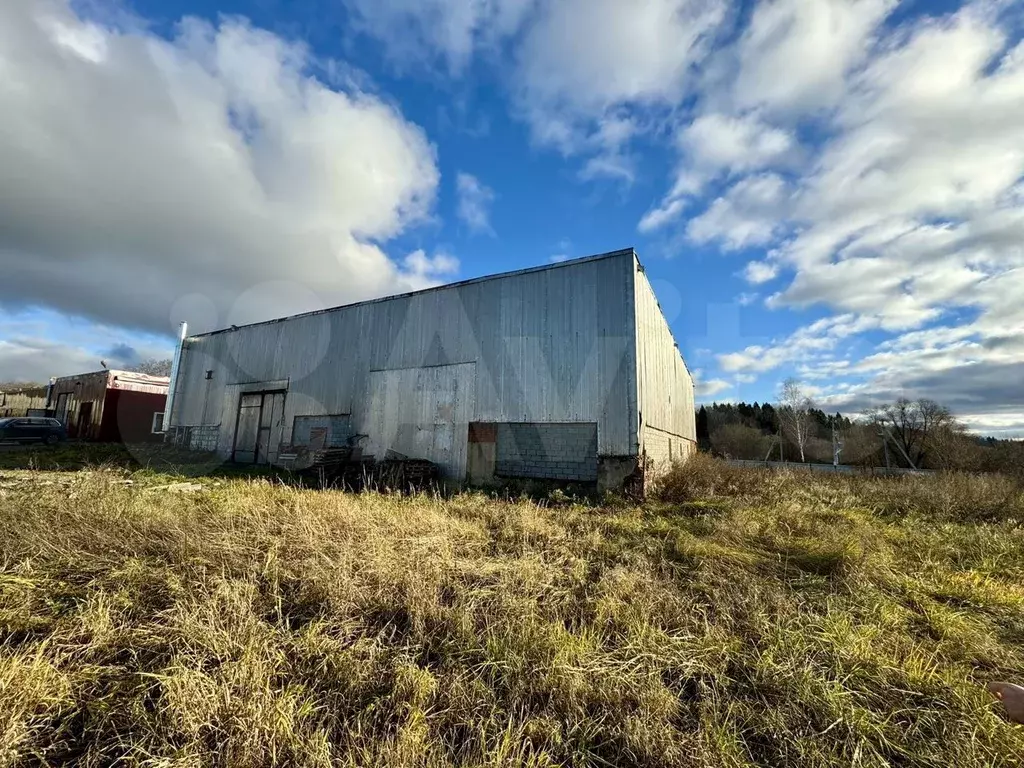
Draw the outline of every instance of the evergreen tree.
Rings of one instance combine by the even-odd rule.
[[[709,450],[711,446],[710,434],[707,409],[702,405],[697,413],[696,422],[696,430],[698,446],[700,450]]]

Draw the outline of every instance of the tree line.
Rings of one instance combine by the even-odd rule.
[[[947,407],[927,398],[913,400],[904,398],[868,410],[855,420],[839,412],[829,413],[816,406],[795,380],[787,380],[782,387],[776,403],[714,403],[700,407],[696,414],[697,437],[700,449],[721,456],[735,459],[835,463],[865,466],[974,471],[998,471],[1021,476],[1024,472],[1024,441],[972,436]]]

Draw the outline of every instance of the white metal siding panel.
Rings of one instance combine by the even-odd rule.
[[[637,273],[635,281],[639,417],[642,425],[640,433],[643,449],[655,463],[666,463],[669,458],[669,438],[673,436],[695,444],[696,434],[693,382],[648,280],[637,264]],[[672,457],[676,458],[674,447]]]
[[[632,303],[634,258],[629,250],[617,255],[479,281],[190,338],[186,342],[180,366],[178,392],[170,422],[171,426],[222,425],[220,449],[224,453],[224,431],[232,428],[222,415],[237,412],[238,383],[288,379],[284,440],[288,442],[295,415],[350,413],[355,432],[369,434],[372,427],[370,372],[476,362],[476,376],[473,421],[598,422],[599,454],[620,456],[636,454],[634,307]]]
[[[465,477],[467,450],[468,425],[472,418],[475,377],[475,363],[374,371],[370,373],[371,399],[371,423],[369,451],[379,457],[386,457],[389,450],[407,457],[427,459],[438,465],[445,477],[460,479]]]

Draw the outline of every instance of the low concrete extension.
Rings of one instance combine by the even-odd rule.
[[[577,483],[594,487],[599,491],[623,491],[636,495],[643,494],[643,472],[636,456],[597,456],[596,425],[588,423],[496,423],[474,422],[469,424],[466,480],[468,485],[479,487],[499,487],[511,480],[538,480],[556,483]]]

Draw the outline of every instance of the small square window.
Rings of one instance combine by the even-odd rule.
[[[213,378],[214,371],[212,370],[206,370],[205,375],[205,379],[210,380]]]

